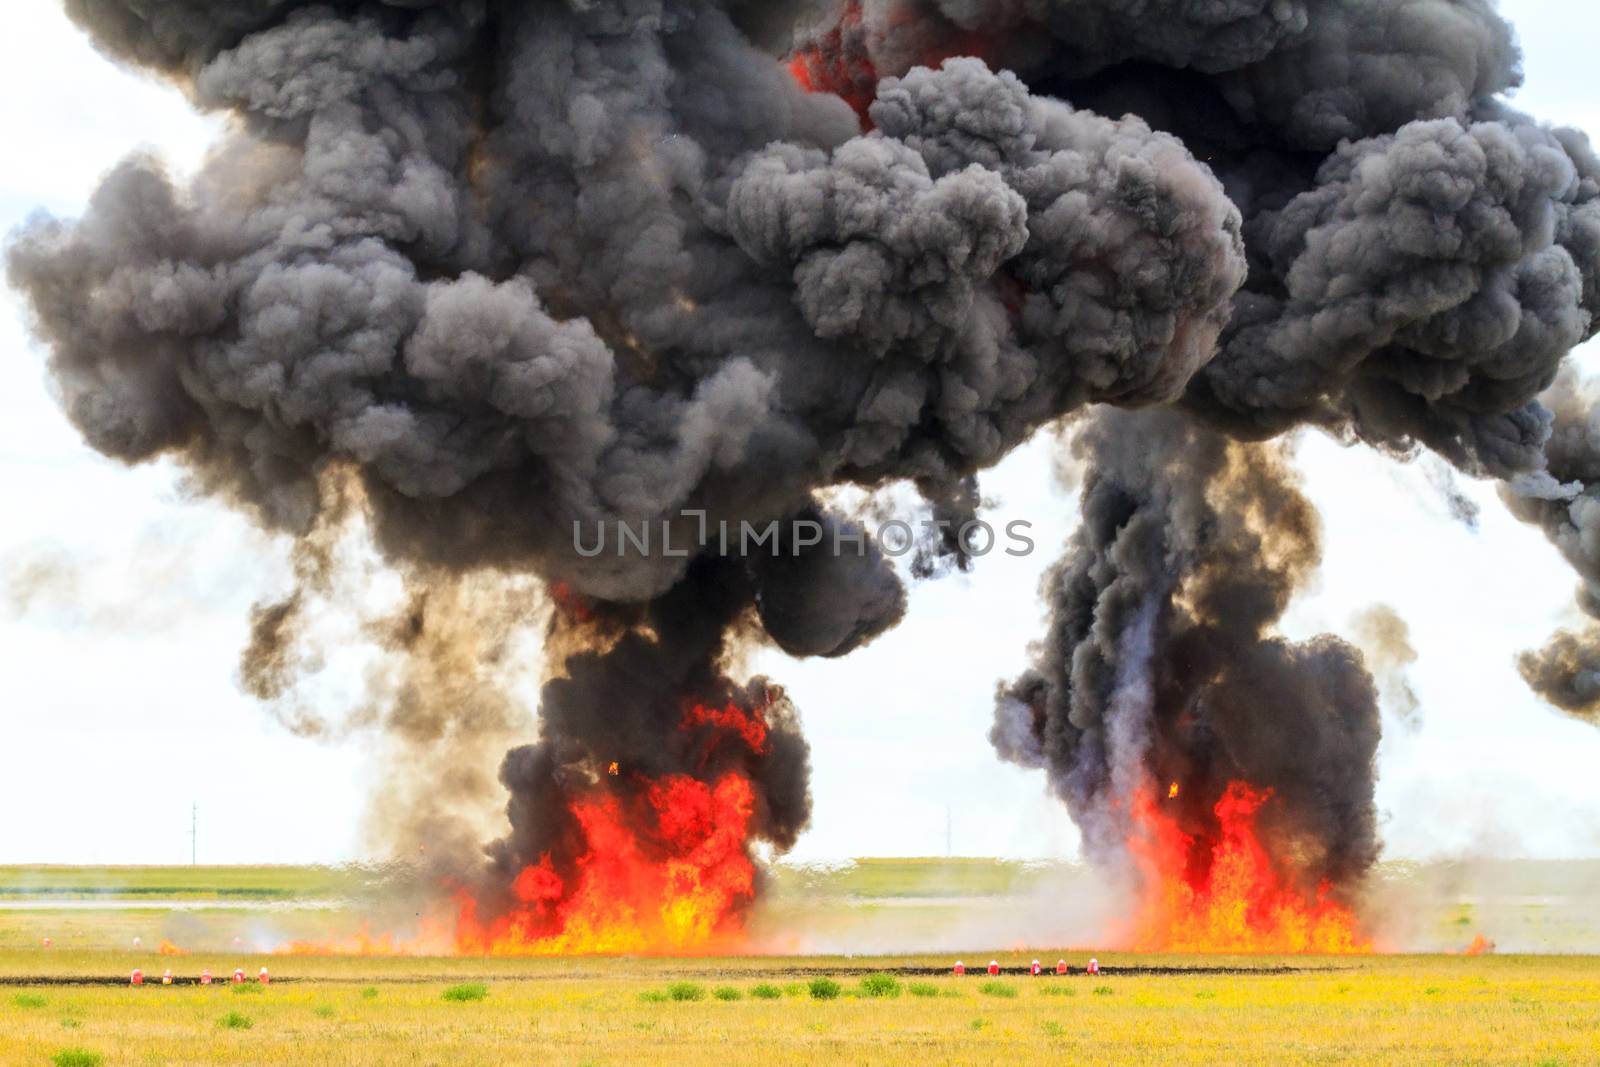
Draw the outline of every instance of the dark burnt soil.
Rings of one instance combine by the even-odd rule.
[[[0,987],[89,987],[132,986],[128,975],[114,977],[94,976],[0,976]],[[202,986],[200,978],[191,976],[182,977],[175,975],[171,986]],[[152,976],[147,973],[142,988],[161,988],[163,984],[160,975]],[[211,988],[223,989],[231,985],[231,978],[213,978]],[[291,983],[297,980],[292,978],[281,979],[274,977],[270,985]]]
[[[438,975],[331,976],[309,979],[274,976],[272,986],[310,980],[322,984],[391,984],[442,981],[574,981],[625,978],[661,978],[748,980],[773,979],[846,978],[883,972],[905,978],[950,976],[950,968],[845,966],[830,967],[774,967],[730,969],[686,969],[668,974],[633,975],[577,972],[540,974]],[[1072,967],[1066,975],[1056,975],[1052,964],[1037,980],[1095,977],[1274,976],[1334,971],[1338,967],[1244,966],[1102,966],[1098,976],[1088,976],[1082,967]],[[130,985],[128,975],[114,976],[0,976],[0,987],[105,987]],[[1033,978],[1027,967],[1001,967],[997,976]],[[197,976],[174,976],[173,986],[200,986]],[[965,977],[975,979],[991,977],[981,965],[969,969]],[[144,988],[162,988],[161,978],[146,974]],[[223,989],[232,984],[227,976],[214,979],[211,987]]]
[[[823,976],[845,976],[884,973],[910,978],[952,976],[952,969],[945,967],[877,967],[848,965],[839,967],[764,968],[758,971],[706,971],[692,973],[697,977],[713,977],[736,976],[805,978]],[[1338,969],[1325,968],[1279,966],[1267,967],[1205,966],[1116,966],[1102,965],[1097,977],[1164,976],[1257,975],[1266,976],[1306,973]],[[1032,976],[1028,967],[1000,967],[996,977],[1072,978],[1089,976],[1083,967],[1071,967],[1066,975],[1057,975],[1051,963],[1039,976]],[[965,978],[991,977],[983,965],[969,965]]]

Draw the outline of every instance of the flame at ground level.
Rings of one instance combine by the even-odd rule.
[[[705,952],[727,947],[740,934],[742,908],[753,898],[755,870],[746,848],[755,798],[750,780],[731,772],[712,785],[679,774],[651,784],[644,795],[655,824],[659,853],[642,842],[621,800],[609,794],[577,802],[573,809],[589,847],[565,881],[546,859],[523,870],[513,886],[517,904],[504,914],[481,919],[477,902],[466,893],[457,898],[456,950],[471,954],[506,955],[631,954]]]
[[[753,780],[740,769],[647,778],[626,773],[612,760],[594,782],[567,797],[565,808],[581,847],[560,865],[548,853],[516,874],[508,893],[480,896],[465,888],[454,889],[446,902],[421,919],[417,933],[404,937],[363,928],[353,935],[325,942],[296,942],[279,949],[287,954],[456,955],[702,954],[736,951],[742,939],[744,913],[755,896],[756,870],[750,851],[758,797]],[[768,726],[762,714],[730,704],[717,709],[696,704],[686,708],[680,728],[701,761],[729,744],[757,759],[768,749]]]
[[[1372,946],[1350,909],[1330,899],[1325,885],[1309,896],[1290,886],[1257,835],[1255,817],[1273,793],[1237,781],[1231,782],[1214,807],[1219,832],[1211,840],[1194,837],[1181,831],[1175,817],[1160,807],[1151,790],[1142,790],[1132,805],[1135,832],[1127,844],[1145,889],[1130,946],[1139,951],[1344,954],[1372,952]]]

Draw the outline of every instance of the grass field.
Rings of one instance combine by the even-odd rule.
[[[1580,955],[1386,955],[1353,959],[1097,955],[1107,971],[1099,977],[949,976],[953,955],[758,956],[730,959],[351,959],[252,955],[288,936],[348,926],[381,878],[374,871],[282,868],[0,868],[0,1066],[183,1067],[190,1065],[471,1065],[806,1064],[982,1064],[1040,1060],[1118,1064],[1513,1064],[1540,1067],[1600,1064],[1600,961]],[[993,959],[1020,971],[1032,957],[1083,965],[1091,949],[996,950],[953,929],[971,914],[1022,914],[1025,904],[1063,910],[1083,872],[1016,863],[898,860],[776,872],[759,924],[824,930],[833,944],[961,945],[969,965]],[[1383,892],[1418,913],[1417,924],[1441,945],[1462,945],[1486,923],[1551,953],[1595,944],[1595,864],[1391,869]],[[159,986],[164,967],[185,979],[266,964],[276,977],[271,986]],[[814,980],[837,982],[838,996],[819,999],[810,990]],[[159,956],[157,940],[171,937],[190,952]],[[154,983],[135,990],[125,983],[135,965]]]
[[[0,866],[0,899],[70,898],[103,895],[124,898],[157,897],[170,900],[282,900],[347,896],[365,890],[379,879],[373,871],[359,867],[234,866],[155,867]]]
[[[1105,966],[1241,967],[1296,966],[1299,973],[1044,977],[896,977],[893,996],[868,996],[862,981],[871,972],[945,967],[945,958],[523,961],[318,959],[273,961],[280,979],[269,987],[146,988],[21,985],[0,987],[0,1064],[100,1063],[105,1067],[208,1064],[319,1065],[630,1065],[674,1062],[730,1065],[1087,1062],[1127,1064],[1455,1064],[1586,1065],[1600,1062],[1600,969],[1585,958],[1389,957],[1355,961],[1106,956]],[[48,960],[52,975],[121,973],[127,955],[70,954]],[[39,952],[0,954],[0,972],[45,970]],[[828,975],[841,987],[836,1000],[813,999],[810,982]],[[185,958],[184,969],[224,972],[231,958]]]

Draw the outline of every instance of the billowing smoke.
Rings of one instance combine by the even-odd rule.
[[[194,180],[179,186],[151,156],[132,156],[105,179],[81,221],[35,220],[12,241],[8,276],[28,299],[65,412],[94,448],[129,463],[174,457],[197,486],[299,542],[298,588],[258,610],[240,676],[301,730],[323,727],[294,694],[318,656],[305,645],[310,616],[342,586],[317,562],[329,537],[362,522],[407,589],[391,626],[371,630],[392,658],[363,719],[421,741],[515,730],[504,658],[547,594],[554,605],[538,742],[505,758],[512,832],[490,850],[501,888],[516,869],[562,871],[600,811],[627,811],[675,781],[749,780],[751,835],[785,848],[807,822],[806,747],[778,687],[734,678],[747,643],[767,639],[796,656],[841,656],[871,641],[905,613],[902,579],[865,529],[818,503],[835,486],[913,485],[942,526],[915,557],[919,578],[974,565],[957,531],[983,506],[976,475],[1040,429],[1079,412],[1085,524],[1050,577],[1051,631],[1034,670],[1002,692],[994,736],[1002,755],[1045,767],[1100,854],[1119,847],[1129,791],[1182,780],[1183,825],[1200,828],[1232,775],[1274,792],[1262,831],[1297,859],[1286,873],[1307,886],[1352,886],[1377,853],[1372,804],[1376,698],[1358,653],[1332,636],[1291,644],[1274,631],[1289,598],[1316,566],[1316,521],[1270,438],[1305,424],[1406,457],[1427,447],[1470,476],[1495,476],[1584,571],[1582,449],[1537,399],[1593,323],[1600,292],[1600,164],[1579,132],[1545,128],[1501,99],[1520,79],[1514,36],[1487,0],[659,0],[66,0],[68,12],[113,59],[153,71],[235,122]],[[1567,706],[1586,706],[1600,689],[1572,641],[1524,667]],[[728,552],[713,532],[776,523],[775,551]],[[521,906],[550,894],[516,875]],[[654,549],[623,544],[622,524]]]
[[[581,851],[573,798],[600,790],[623,800],[678,773],[710,781],[730,759],[756,784],[753,835],[785,848],[807,821],[806,756],[793,709],[765,683],[730,680],[740,641],[761,633],[794,655],[841,655],[868,642],[904,614],[902,582],[866,531],[817,507],[813,493],[830,485],[914,482],[938,517],[959,524],[979,503],[973,475],[1050,421],[1090,401],[1170,402],[1211,354],[1245,267],[1238,215],[1213,177],[1176,138],[1031,95],[1017,78],[970,60],[884,84],[873,135],[837,97],[804,91],[778,57],[798,7],[715,2],[211,4],[73,0],[67,10],[108,54],[178,81],[200,108],[232,112],[237,125],[190,184],[176,186],[157,159],[135,155],[107,176],[80,222],[35,221],[13,240],[9,277],[27,295],[66,412],[94,448],[129,463],[176,457],[197,485],[300,541],[295,590],[257,610],[240,677],[300,731],[330,732],[297,683],[323,666],[309,629],[333,590],[325,545],[358,516],[407,588],[396,616],[367,628],[391,658],[350,721],[402,738],[409,750],[507,728],[495,661],[502,633],[531,616],[462,584],[462,575],[541,576],[564,602],[548,640],[559,657],[541,700],[541,741],[506,758],[512,833],[491,851],[504,870]],[[768,740],[733,757],[684,716],[726,706],[760,720]],[[704,531],[781,521],[776,550],[717,563]],[[957,538],[941,536],[918,556],[920,573],[969,563]],[[620,526],[656,537],[653,552],[623,549]],[[610,530],[616,550],[578,550]],[[450,621],[456,607],[489,634]]]
[[[1544,399],[1553,412],[1554,428],[1546,448],[1549,479],[1555,483],[1516,481],[1502,489],[1503,496],[1518,517],[1540,526],[1580,578],[1576,604],[1589,619],[1600,619],[1600,397],[1594,383],[1581,381],[1573,369],[1564,370]],[[1517,663],[1528,684],[1555,706],[1581,718],[1600,724],[1600,623],[1590,622],[1580,629],[1559,631],[1542,649],[1522,653]]]
[[[1316,514],[1287,470],[1281,446],[1233,442],[1188,414],[1160,409],[1099,414],[1074,437],[1074,452],[1088,468],[1082,493],[1082,525],[1045,582],[1052,625],[1031,670],[999,691],[992,741],[1005,759],[1043,769],[1083,830],[1091,859],[1115,862],[1138,831],[1129,797],[1174,783],[1178,826],[1193,837],[1215,838],[1214,805],[1233,780],[1274,793],[1261,827],[1271,853],[1296,855],[1294,874],[1307,888],[1348,885],[1376,859],[1378,848],[1373,788],[1379,725],[1377,695],[1358,651],[1331,635],[1296,644],[1273,633],[1279,618],[1320,559]]]

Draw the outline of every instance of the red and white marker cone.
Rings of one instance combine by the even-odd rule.
[[[204,986],[209,986],[212,982],[212,976],[209,970],[203,970],[200,979],[200,984]]]
[[[162,983],[165,986],[169,986],[173,984],[173,976],[172,971],[169,969],[164,972]]]
[[[996,960],[992,960],[988,966],[987,971],[989,975],[994,976],[999,974],[999,966]]]
[[[1068,966],[1064,960],[1058,960],[1058,964],[1056,966],[1056,975],[1065,975],[1069,973]]]
[[[245,980],[243,968],[238,968],[234,971],[232,980],[234,985],[243,984]]]
[[[136,968],[131,972],[130,984],[134,986],[142,986],[144,981],[143,973],[140,969]]]
[[[270,984],[271,981],[267,967],[262,967],[260,970],[258,979],[261,985]]]
[[[1088,965],[1086,973],[1090,975],[1097,975],[1101,973],[1097,959],[1091,958]]]
[[[1036,959],[1032,961],[1030,968],[1030,974],[1034,976],[1039,976],[1042,972],[1040,961]]]

